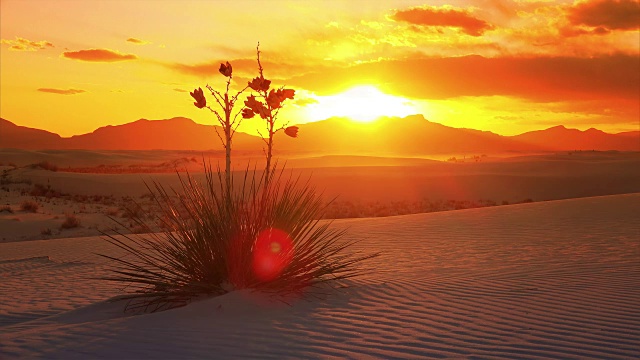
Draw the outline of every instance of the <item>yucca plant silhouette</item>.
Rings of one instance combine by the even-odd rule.
[[[269,136],[266,140],[267,169],[261,173],[249,170],[233,175],[230,168],[231,142],[238,123],[232,115],[233,106],[242,90],[232,97],[228,96],[232,73],[231,63],[221,64],[220,73],[228,78],[225,94],[206,86],[223,109],[225,116],[208,107],[202,89],[197,89],[191,94],[198,108],[209,108],[223,125],[225,138],[220,137],[227,151],[225,173],[205,163],[204,180],[199,181],[189,174],[179,175],[180,189],[167,189],[157,182],[147,185],[152,199],[161,211],[154,218],[164,231],[152,233],[150,224],[140,215],[131,215],[135,225],[146,230],[144,235],[131,234],[105,235],[107,241],[123,250],[126,256],[100,255],[111,260],[110,275],[102,278],[124,284],[129,293],[117,298],[129,300],[126,309],[149,311],[163,310],[186,304],[193,298],[205,295],[220,295],[237,289],[251,289],[279,295],[303,292],[325,282],[350,278],[368,271],[362,266],[363,261],[379,255],[347,251],[354,242],[343,240],[344,231],[332,227],[330,222],[321,221],[326,207],[321,197],[309,183],[285,176],[282,168],[278,173],[270,164],[274,133],[281,129],[291,136],[297,135],[297,127],[275,127],[275,120],[284,100],[293,98],[294,91],[290,89],[269,90],[271,82],[263,77],[258,49],[259,75],[248,84],[266,102],[259,102],[252,94],[245,103],[247,107],[241,111],[244,118],[250,117],[249,113],[258,114],[267,122]]]

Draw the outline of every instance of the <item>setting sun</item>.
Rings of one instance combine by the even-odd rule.
[[[355,121],[364,122],[370,122],[382,116],[397,116],[401,117],[417,113],[418,112],[408,99],[383,93],[377,87],[370,85],[363,85],[354,87],[339,94],[328,96],[316,96],[317,103],[308,106],[309,117],[313,119],[324,119],[336,116],[347,117]]]

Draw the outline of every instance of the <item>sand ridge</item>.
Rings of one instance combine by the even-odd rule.
[[[42,357],[53,358],[258,358],[423,358],[626,359],[639,357],[640,321],[640,223],[636,220],[640,209],[640,193],[374,219],[337,220],[334,226],[349,228],[348,238],[363,239],[357,247],[384,252],[371,265],[374,269],[367,276],[340,284],[345,288],[317,297],[308,297],[288,305],[254,301],[242,291],[195,302],[185,307],[154,314],[124,316],[113,303],[102,302],[117,293],[116,287],[89,278],[103,272],[105,263],[91,252],[116,251],[97,238],[64,239],[0,244],[1,294],[8,299],[0,308],[0,351],[4,358]]]

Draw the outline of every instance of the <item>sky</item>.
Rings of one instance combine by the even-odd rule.
[[[609,132],[640,130],[640,2],[633,0],[541,1],[531,0],[387,1],[334,1],[76,0],[0,0],[0,116],[19,125],[47,130],[66,136],[90,132],[101,126],[122,124],[141,119],[164,119],[181,116],[203,124],[217,124],[213,113],[195,107],[189,92],[206,84],[223,91],[226,78],[218,72],[219,63],[229,61],[233,67],[232,94],[242,89],[257,74],[256,47],[259,41],[264,75],[276,85],[296,89],[295,99],[287,102],[279,117],[283,124],[303,123],[342,115],[364,123],[375,120],[377,115],[400,116],[419,113],[429,120],[449,126],[473,128],[509,135],[561,125],[584,130],[593,127]],[[240,130],[251,133],[264,126],[256,118],[243,121]]]

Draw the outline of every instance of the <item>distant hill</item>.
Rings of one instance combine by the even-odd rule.
[[[58,149],[63,139],[59,135],[43,130],[16,125],[10,121],[0,118],[0,148],[13,148],[34,150],[37,149]]]
[[[73,136],[69,138],[63,138],[58,135],[44,131],[18,126],[4,119],[0,123],[0,148],[43,149],[76,149],[99,150],[151,150],[155,149],[178,150],[202,150],[219,149],[221,145],[215,132],[216,127],[198,124],[190,119],[177,117],[165,120],[150,120],[142,119],[122,125],[101,127],[91,133]],[[258,137],[239,132],[234,135],[234,148],[238,150],[249,150],[260,149],[262,142]],[[217,127],[222,135],[221,127]]]
[[[222,127],[198,124],[190,119],[178,117],[166,120],[150,120],[142,119],[134,122],[116,126],[108,126],[99,128],[92,133],[74,136],[64,140],[64,146],[69,149],[132,150],[160,149],[175,150],[189,149],[194,150],[203,150],[218,149],[221,145],[215,131],[216,127],[223,137]],[[252,150],[260,147],[262,143],[259,138],[243,133],[237,132],[233,139],[233,146],[238,150]]]
[[[512,138],[523,143],[535,146],[543,146],[550,150],[630,150],[640,151],[640,132],[636,131],[617,134],[609,134],[597,129],[592,128],[582,131],[575,129],[569,129],[563,126],[556,126],[543,130],[533,131],[514,136]]]
[[[382,153],[405,156],[412,155],[423,155],[441,153],[446,154],[468,152],[476,153],[481,152],[493,153],[508,151],[523,151],[540,150],[540,147],[520,143],[510,138],[490,132],[459,128],[454,128],[428,121],[421,115],[414,115],[403,118],[386,117],[369,124],[362,124],[340,118],[336,118],[300,125],[299,139],[293,139],[279,133],[277,139],[278,149],[296,152],[302,151],[338,154],[367,154],[374,155]]]
[[[276,136],[276,152],[283,153],[370,155],[387,155],[416,156],[434,154],[488,153],[577,150],[631,150],[640,151],[640,131],[610,134],[594,129],[583,131],[558,126],[543,130],[529,132],[514,136],[503,136],[487,131],[450,127],[429,121],[421,115],[414,115],[403,118],[385,117],[367,125],[340,118],[333,118],[316,122],[298,125],[300,129],[298,139],[290,138],[280,131]],[[198,124],[187,118],[178,117],[165,120],[140,120],[122,125],[101,127],[91,133],[64,138],[49,132],[16,125],[5,119],[0,119],[0,148],[39,149],[135,150],[208,150],[221,148],[215,130],[216,126]],[[261,151],[263,143],[259,137],[239,132],[234,137],[233,149],[240,151]]]

